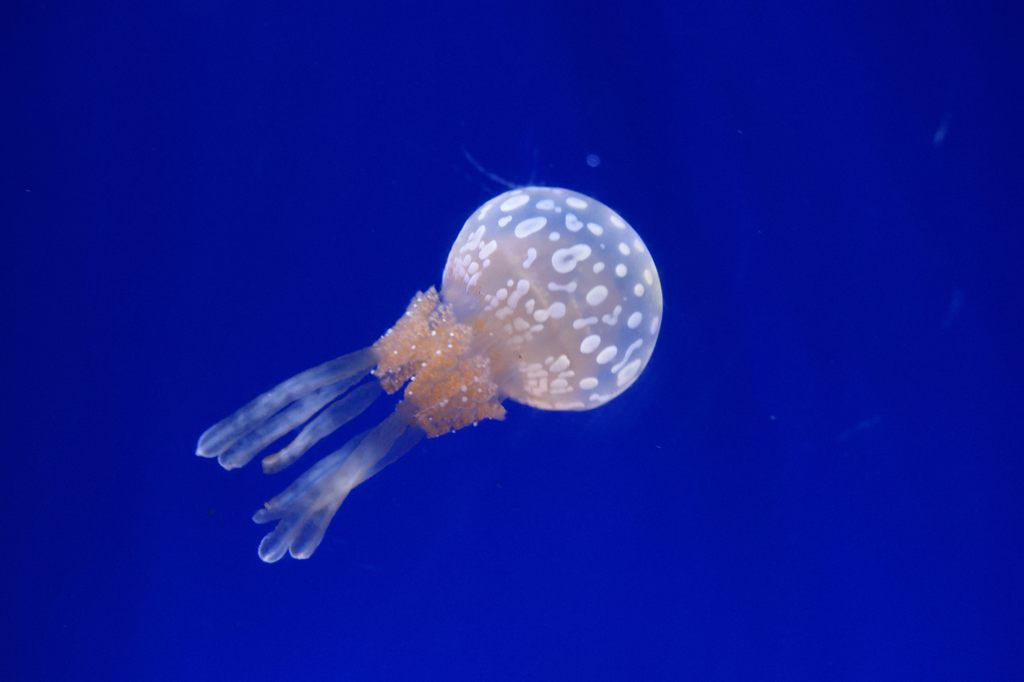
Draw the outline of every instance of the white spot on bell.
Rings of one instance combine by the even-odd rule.
[[[549,370],[556,373],[562,372],[566,370],[570,367],[571,362],[568,356],[564,354],[562,354],[550,365]]]
[[[498,247],[497,240],[492,240],[481,247],[479,251],[479,256],[481,260],[486,259],[496,251]]]
[[[511,197],[502,202],[499,207],[501,211],[506,212],[514,210],[524,205],[530,201],[530,197],[525,194],[519,194],[519,195]]]
[[[537,256],[537,250],[531,246],[527,251],[527,256],[524,260],[522,264],[525,269],[529,269],[535,260]]]
[[[622,387],[631,382],[636,377],[640,370],[643,361],[639,358],[637,358],[625,365],[618,373],[616,382],[618,387]]]
[[[577,280],[572,281],[563,285],[556,282],[549,282],[547,286],[548,290],[553,291],[565,291],[572,294],[577,288]]]
[[[598,285],[587,291],[586,298],[587,303],[593,306],[599,305],[606,300],[608,293],[608,288],[602,285]]]
[[[552,266],[557,273],[564,274],[570,272],[577,266],[578,262],[585,260],[590,257],[592,251],[589,245],[583,244],[578,244],[571,247],[556,250],[552,255],[551,260]]]
[[[617,353],[617,347],[611,344],[600,351],[596,358],[597,363],[603,365],[611,361]]]
[[[595,334],[586,337],[582,342],[580,346],[580,351],[585,354],[588,354],[597,349],[601,341],[601,337]]]
[[[522,239],[531,235],[544,228],[547,223],[547,218],[543,216],[536,216],[524,220],[518,223],[513,231],[516,237]]]
[[[572,325],[574,329],[578,330],[588,326],[596,324],[598,321],[598,317],[590,317],[586,318],[580,318],[573,321]]]

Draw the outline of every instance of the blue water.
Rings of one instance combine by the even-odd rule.
[[[1021,517],[1021,100],[1016,22],[1009,10],[945,3],[587,3],[518,3],[487,10],[466,5],[214,2],[17,4],[2,10],[5,86],[3,167],[5,441],[2,679],[8,680],[1023,680]],[[262,564],[250,514],[299,473],[228,472],[193,455],[198,434],[260,391],[313,364],[371,343],[400,315],[415,290],[438,284],[449,246],[471,210],[505,188],[489,176],[569,187],[601,199],[631,221],[655,256],[665,291],[665,317],[653,362],[628,393],[597,411],[566,415],[510,406],[508,418],[425,443],[350,496],[312,560]]]

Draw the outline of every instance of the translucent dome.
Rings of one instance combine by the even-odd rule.
[[[662,314],[662,289],[653,259],[636,231],[609,207],[590,197],[562,188],[528,187],[509,191],[485,203],[465,223],[450,252],[443,275],[442,296],[462,322],[479,323],[490,332],[514,370],[500,379],[500,390],[512,400],[540,409],[581,410],[596,408],[622,393],[642,372],[654,350]]]

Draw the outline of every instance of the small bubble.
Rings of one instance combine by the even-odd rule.
[[[587,155],[586,160],[587,165],[592,168],[596,168],[600,165],[601,161],[600,157],[596,154],[592,153]]]

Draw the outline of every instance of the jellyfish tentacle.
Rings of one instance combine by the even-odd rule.
[[[371,370],[375,363],[373,352],[367,348],[340,357],[305,371],[281,383],[254,399],[230,416],[222,420],[203,433],[198,442],[196,454],[203,457],[220,457],[246,435],[262,426],[277,413],[292,403],[305,397],[330,384],[343,384],[345,389],[356,383]],[[303,422],[304,418],[294,424],[292,428]]]
[[[292,442],[280,450],[263,458],[262,465],[264,473],[276,473],[288,467],[302,456],[318,442],[343,426],[370,406],[383,392],[379,382],[374,380],[357,387],[330,405],[302,429]]]
[[[267,502],[252,517],[255,523],[264,523],[282,518],[290,506],[307,490],[318,483],[323,477],[336,470],[351,454],[369,432],[368,430],[353,437],[342,447],[319,461],[284,490]]]
[[[239,468],[246,464],[268,445],[306,421],[320,410],[346,392],[352,383],[348,380],[344,380],[317,389],[309,395],[295,401],[240,438],[229,448],[217,456],[218,461],[222,467],[228,470]]]
[[[427,435],[424,431],[416,426],[410,425],[396,440],[385,456],[375,463],[365,475],[364,480],[367,480],[375,475],[388,466],[396,461],[419,443]]]
[[[320,543],[331,520],[351,490],[403,454],[422,437],[423,431],[411,425],[403,411],[396,411],[377,426],[353,439],[340,449],[322,460],[254,514],[253,519],[257,524],[278,520],[276,527],[264,537],[259,546],[259,554],[262,560],[269,563],[276,562],[288,552],[293,558],[302,559],[310,557]]]

